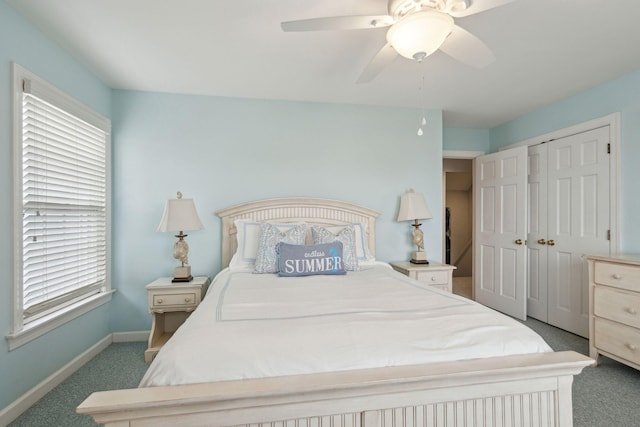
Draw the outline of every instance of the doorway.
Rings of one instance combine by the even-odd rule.
[[[472,159],[454,159],[444,158],[443,163],[443,171],[445,219],[444,245],[445,251],[443,258],[446,264],[454,265],[458,267],[453,272],[453,293],[473,299],[472,269],[473,259],[472,221],[473,217],[472,179]]]

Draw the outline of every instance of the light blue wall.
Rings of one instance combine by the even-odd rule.
[[[173,234],[155,232],[166,198],[174,197],[177,190],[194,199],[205,229],[191,233],[187,239],[190,246],[190,262],[194,274],[215,275],[220,269],[220,222],[214,211],[236,204],[262,198],[297,196],[323,197],[350,201],[379,210],[377,258],[386,261],[408,258],[412,249],[409,224],[395,222],[400,195],[411,187],[425,194],[434,218],[424,222],[426,249],[430,259],[440,260],[442,252],[442,130],[441,111],[428,111],[429,126],[421,138],[416,135],[416,110],[313,103],[268,101],[121,91],[115,91],[113,100],[114,154],[114,250],[113,281],[118,290],[112,305],[112,330],[119,331],[150,329],[150,317],[147,313],[145,285],[159,276],[170,276],[176,263],[172,256]]]
[[[0,247],[0,333],[3,337],[10,332],[12,305],[12,274],[13,268],[11,196],[12,192],[11,91],[11,79],[10,64],[13,60],[108,117],[111,109],[111,90],[107,87],[60,48],[27,23],[11,8],[4,1],[0,1],[0,229],[4,231]],[[109,306],[102,307],[47,334],[9,353],[6,340],[2,339],[0,346],[0,410],[89,347],[108,334]]]
[[[620,148],[621,166],[620,213],[621,217],[620,232],[620,248],[622,252],[640,253],[640,227],[637,222],[640,217],[640,200],[637,184],[640,180],[640,110],[640,71],[636,71],[531,113],[495,128],[491,130],[491,148],[494,152],[500,147],[541,135],[616,112],[621,112],[621,135]]]
[[[490,131],[486,129],[446,128],[443,131],[443,149],[446,151],[481,151],[487,153],[490,151]]]

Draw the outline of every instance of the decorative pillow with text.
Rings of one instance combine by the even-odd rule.
[[[308,245],[295,245],[284,243],[279,243],[278,248],[279,257],[278,260],[278,275],[288,277],[316,275],[341,275],[346,274],[343,262],[343,245],[339,240],[328,244]]]

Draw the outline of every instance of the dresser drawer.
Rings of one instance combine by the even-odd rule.
[[[616,289],[603,286],[596,286],[594,289],[594,313],[596,316],[608,319],[638,328],[640,328],[640,294],[632,293]]]
[[[160,310],[177,307],[186,308],[191,307],[195,308],[199,302],[196,293],[177,293],[173,294],[165,293],[161,293],[157,294],[153,293],[150,310]]]
[[[448,285],[449,281],[449,273],[446,271],[415,271],[415,279],[421,282],[431,285]],[[443,288],[446,289],[446,286]]]
[[[595,346],[600,350],[613,354],[636,364],[640,364],[640,330],[602,319],[595,318]]]
[[[596,262],[594,268],[594,283],[601,284],[634,291],[640,291],[640,268],[635,266],[603,262]]]

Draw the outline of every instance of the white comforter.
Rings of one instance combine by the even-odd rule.
[[[380,264],[341,276],[314,276],[298,278],[281,278],[274,275],[224,271],[217,276],[199,307],[161,350],[146,373],[140,386],[172,385],[378,367],[552,351],[542,338],[519,322],[464,298],[427,287]]]

